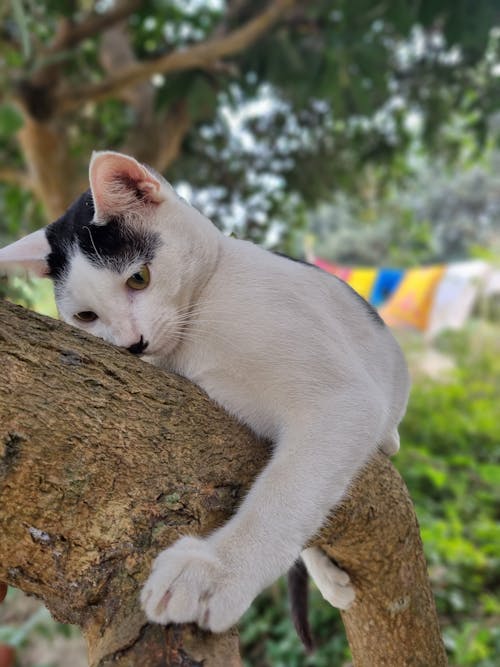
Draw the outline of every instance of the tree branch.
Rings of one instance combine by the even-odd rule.
[[[156,92],[151,82],[146,80],[123,90],[121,95],[133,109],[135,117],[133,126],[130,130],[125,144],[120,148],[123,152],[133,155],[139,160],[162,172],[176,159],[180,151],[182,142],[191,126],[191,119],[185,100],[180,99],[173,103],[167,111],[162,113],[156,109],[155,100]],[[121,25],[105,32],[101,41],[100,59],[104,69],[111,73],[124,64],[135,65],[137,61],[130,44],[125,26]]]
[[[179,99],[160,117],[154,117],[147,120],[143,119],[129,136],[127,142],[122,148],[123,152],[133,155],[140,161],[153,167],[160,173],[164,173],[177,158],[181,151],[183,141],[191,128],[192,122],[187,103],[184,99]]]
[[[204,67],[223,57],[237,54],[253,43],[279,20],[285,11],[295,4],[296,0],[274,0],[263,12],[243,26],[223,36],[212,39],[185,49],[176,51],[152,60],[132,65],[96,84],[61,90],[55,94],[55,108],[61,113],[71,111],[89,101],[99,101],[116,95],[125,88],[147,79],[155,73],[169,73]]]
[[[75,171],[71,152],[68,146],[68,135],[65,127],[58,118],[47,122],[39,121],[25,112],[23,125],[18,133],[18,140],[28,166],[33,190],[44,206],[48,218],[53,220],[63,213],[80,191],[81,180]]]
[[[191,118],[186,100],[180,100],[171,106],[164,119],[161,131],[163,138],[158,143],[156,154],[152,163],[158,171],[162,173],[166,171],[171,164],[176,160],[181,151],[182,142],[191,128]]]
[[[206,667],[241,667],[235,634],[210,635],[190,626],[173,626],[167,630],[147,624],[138,604],[138,592],[158,551],[184,533],[207,534],[226,520],[270,456],[270,448],[214,405],[202,391],[182,378],[161,371],[76,329],[3,302],[0,306],[0,530],[0,579],[42,599],[58,619],[80,625],[87,637],[91,667],[147,667],[202,664]],[[351,487],[348,499],[336,511],[316,540],[348,571],[356,587],[356,602],[343,616],[356,667],[444,667],[446,662],[414,512],[404,484],[386,457],[378,454]]]

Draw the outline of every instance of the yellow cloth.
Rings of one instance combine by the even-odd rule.
[[[445,270],[445,266],[430,266],[430,267],[410,269],[405,274],[398,288],[389,301],[378,311],[388,326],[410,326],[425,331],[428,323],[435,292]]]
[[[378,269],[372,268],[353,268],[347,279],[348,284],[365,299],[369,300],[375,280],[377,275]]]

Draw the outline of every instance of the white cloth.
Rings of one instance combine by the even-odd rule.
[[[449,264],[436,290],[426,333],[428,337],[433,337],[447,328],[458,329],[464,325],[471,313],[479,293],[483,291],[491,269],[489,264],[481,260],[467,261]]]
[[[500,270],[492,270],[488,277],[486,281],[484,292],[486,297],[490,296],[494,296],[496,294],[500,294]]]

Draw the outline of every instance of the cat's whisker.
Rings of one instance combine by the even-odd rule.
[[[216,332],[212,331],[208,332],[201,328],[193,329],[187,329],[183,328],[177,329],[174,328],[168,331],[168,335],[172,338],[176,337],[179,342],[200,342],[202,343],[207,341],[207,336],[214,338],[227,346],[229,346],[233,349],[237,349],[237,346],[230,336],[227,336],[220,332]]]
[[[201,329],[195,330],[189,330],[181,329],[174,332],[179,336],[181,340],[185,340],[198,341],[202,342],[206,341],[207,336],[207,332]],[[210,336],[215,338],[225,344],[228,344],[234,347],[234,343],[231,338],[222,334],[218,332],[210,332]]]

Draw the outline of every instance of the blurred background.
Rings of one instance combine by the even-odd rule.
[[[500,665],[500,459],[498,409],[500,390],[500,5],[499,0],[334,0],[324,1],[262,0],[46,0],[9,0],[0,7],[0,247],[58,217],[87,184],[87,168],[92,149],[111,149],[127,152],[164,174],[183,195],[227,233],[314,263],[346,280],[378,308],[406,350],[415,385],[401,432],[402,448],[395,460],[415,502],[450,664],[483,667]],[[339,615],[312,590],[311,621],[319,649],[306,658],[291,626],[283,582],[279,582],[257,600],[241,624],[242,648],[249,667],[349,666],[349,654]],[[86,666],[85,649],[76,629],[54,623],[39,604],[11,590],[0,609],[0,667],[12,665],[12,647],[19,665],[37,667]],[[55,316],[49,281],[0,278],[0,295]]]

